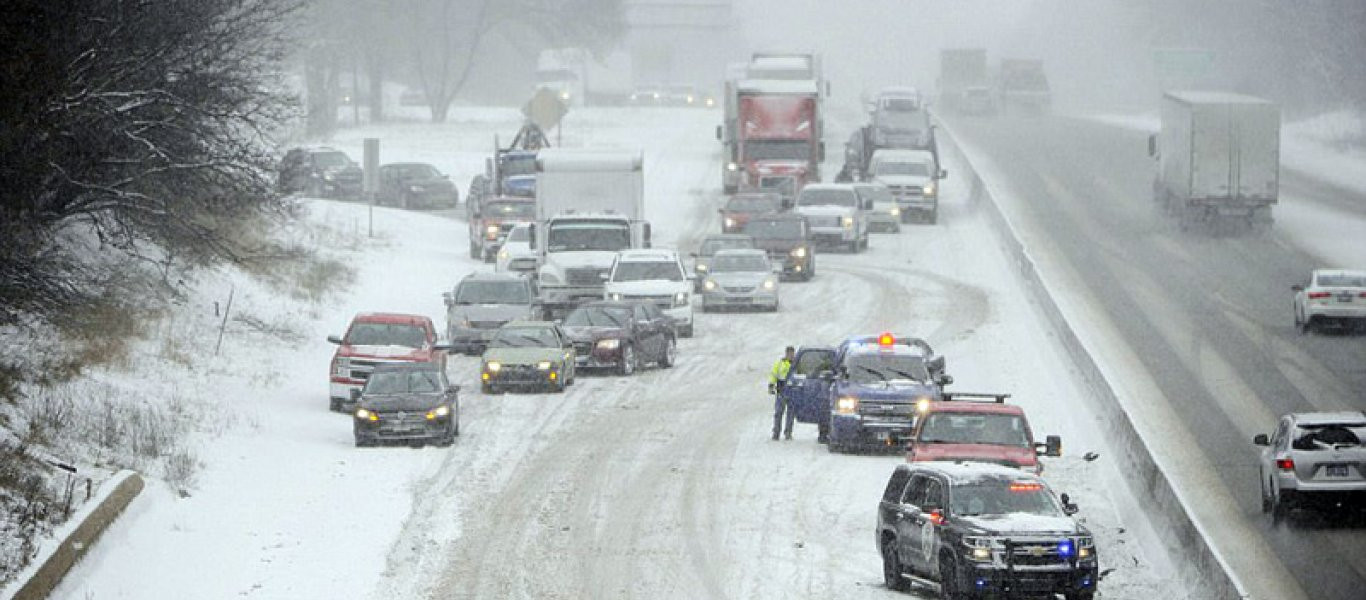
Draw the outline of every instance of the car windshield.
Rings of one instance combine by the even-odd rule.
[[[829,205],[849,207],[857,207],[857,199],[855,193],[851,190],[832,190],[812,189],[808,188],[800,194],[797,202],[798,206],[814,206]]]
[[[454,300],[458,304],[527,304],[531,302],[531,295],[527,285],[522,281],[476,281],[464,281],[458,286]]]
[[[715,256],[709,269],[714,273],[719,272],[767,272],[771,268],[765,256],[753,254],[735,255],[723,255]]]
[[[590,306],[577,308],[564,318],[563,324],[567,326],[624,327],[630,322],[632,311],[629,307],[611,306]]]
[[[950,502],[951,513],[960,516],[971,516],[1025,514],[1055,517],[1064,516],[1059,506],[1047,489],[1041,484],[1030,482],[1010,482],[999,480],[959,484],[952,487]]]
[[[725,210],[736,212],[773,212],[778,210],[780,200],[770,196],[734,196],[725,206]]]
[[[1316,425],[1297,425],[1292,441],[1292,448],[1296,450],[1312,451],[1323,450],[1332,450],[1361,446],[1361,440],[1366,437],[1366,422],[1347,422],[1343,423]]]
[[[314,161],[317,166],[324,168],[337,168],[349,166],[352,162],[347,155],[341,152],[319,152],[314,154]]]
[[[516,242],[528,242],[530,238],[529,233],[530,233],[530,229],[526,227],[514,227],[509,233],[506,240],[507,243]]]
[[[783,220],[752,220],[745,224],[744,233],[758,239],[805,239],[805,234],[803,222],[793,219],[785,219]]]
[[[745,249],[754,248],[754,244],[752,238],[712,238],[704,241],[700,248],[699,254],[703,256],[714,256],[719,250],[734,249]]]
[[[441,173],[432,166],[427,164],[410,164],[398,166],[398,170],[401,178],[408,179],[432,179],[441,177]]]
[[[354,323],[345,340],[348,345],[381,346],[399,346],[413,348],[420,348],[424,346],[426,341],[426,335],[424,329],[415,325],[366,322]]]
[[[852,356],[847,362],[849,378],[852,382],[865,384],[896,380],[909,381],[927,381],[929,376],[924,360],[921,356],[898,354],[869,353]]]
[[[779,194],[784,197],[790,197],[796,193],[796,178],[789,176],[761,176],[758,187],[762,190],[771,190]]]
[[[503,327],[496,334],[489,344],[489,348],[559,348],[559,342],[552,328],[546,327]]]
[[[530,219],[535,217],[535,207],[534,203],[526,202],[505,202],[495,201],[485,204],[482,210],[484,215],[495,218],[508,219]]]
[[[441,391],[442,387],[439,373],[434,370],[400,370],[398,371],[381,371],[373,373],[366,382],[363,393],[367,395],[383,395],[413,393],[432,393]]]
[[[920,441],[926,443],[946,443],[985,444],[1018,447],[1030,447],[1024,419],[1020,415],[971,413],[935,412],[927,416],[921,430]]]
[[[882,107],[885,110],[897,112],[913,112],[920,110],[920,104],[918,100],[907,98],[889,98],[883,100]]]
[[[561,251],[608,251],[615,252],[630,247],[631,240],[629,227],[620,221],[586,222],[553,223],[547,237],[547,250],[552,252]]]
[[[929,176],[929,169],[927,163],[917,162],[883,161],[877,164],[874,170],[876,175],[896,175],[925,176]]]
[[[619,282],[654,280],[683,281],[684,276],[680,267],[675,261],[624,261],[618,263],[612,275],[612,281]]]
[[[504,156],[500,170],[503,177],[523,175],[533,175],[536,171],[536,155],[518,155],[516,156]]]
[[[747,160],[793,160],[806,161],[811,157],[811,143],[804,141],[751,140],[745,143],[744,152]]]
[[[1366,287],[1366,275],[1350,274],[1319,274],[1317,277],[1317,285],[1321,287]]]

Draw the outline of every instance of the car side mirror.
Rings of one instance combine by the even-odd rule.
[[[457,394],[461,390],[461,386],[458,384],[452,384],[447,387],[447,392],[451,394]]]
[[[899,512],[903,517],[912,518],[919,516],[922,512],[920,508],[912,504],[906,503],[899,503]]]
[[[1061,502],[1063,506],[1063,512],[1069,516],[1074,515],[1079,511],[1079,507],[1075,504],[1071,502],[1071,498],[1067,493],[1063,493],[1060,497]]]
[[[941,387],[950,385],[954,382],[954,378],[950,375],[946,374],[939,377],[937,381]]]
[[[446,306],[449,307],[453,306],[455,304],[454,297],[452,292],[443,292],[442,294],[443,300]]]
[[[1305,286],[1300,284],[1296,284],[1291,286],[1292,291],[1299,292],[1303,291],[1305,288]]]
[[[1148,155],[1151,157],[1156,157],[1158,152],[1156,134],[1150,134],[1148,137]]]
[[[698,253],[694,252],[692,252],[688,255],[692,258],[698,258]]]
[[[717,125],[715,131],[715,136],[718,141],[723,140],[723,128],[721,125]]]
[[[1058,457],[1062,456],[1062,442],[1060,436],[1051,435],[1046,437],[1044,444],[1036,444],[1036,454],[1041,456]]]
[[[326,338],[328,342],[338,345],[344,344],[342,338],[336,335],[330,335]]]
[[[1254,445],[1261,446],[1270,446],[1269,438],[1267,434],[1256,434],[1253,439]]]
[[[361,389],[354,388],[350,390],[350,400],[353,402],[357,402],[360,400],[362,393]]]

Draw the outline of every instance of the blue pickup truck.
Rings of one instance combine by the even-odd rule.
[[[945,387],[953,382],[952,377],[944,373],[945,362],[923,339],[885,334],[849,337],[836,347],[803,347],[798,350],[782,392],[794,408],[797,421],[816,424],[831,453],[890,446],[911,433],[918,401],[940,401]]]

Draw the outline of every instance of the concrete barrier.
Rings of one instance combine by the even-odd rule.
[[[1201,527],[1156,461],[1113,388],[1059,306],[1012,222],[959,145],[951,129],[941,122],[940,126],[942,147],[957,159],[960,170],[967,168],[965,180],[971,182],[972,202],[986,211],[1008,254],[1015,262],[1036,304],[1042,311],[1083,378],[1092,404],[1103,418],[1107,436],[1114,448],[1122,450],[1117,458],[1133,495],[1149,509],[1153,526],[1165,539],[1167,550],[1188,584],[1193,598],[1229,600],[1248,598],[1248,594],[1205,536]]]
[[[77,513],[73,519],[74,524],[64,528],[66,532],[52,551],[36,559],[36,564],[25,571],[11,592],[0,596],[4,598],[16,600],[40,600],[48,597],[74,565],[81,559],[102,534],[141,491],[144,487],[144,481],[136,472],[123,471],[116,474],[104,484],[100,497],[93,499]]]

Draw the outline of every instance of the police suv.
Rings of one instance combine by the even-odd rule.
[[[798,352],[782,392],[794,408],[798,422],[817,423],[822,440],[827,441],[831,452],[874,447],[889,447],[911,434],[918,402],[942,400],[943,387],[952,383],[952,377],[944,373],[945,361],[922,339],[880,334],[847,338],[837,347],[803,347]]]

